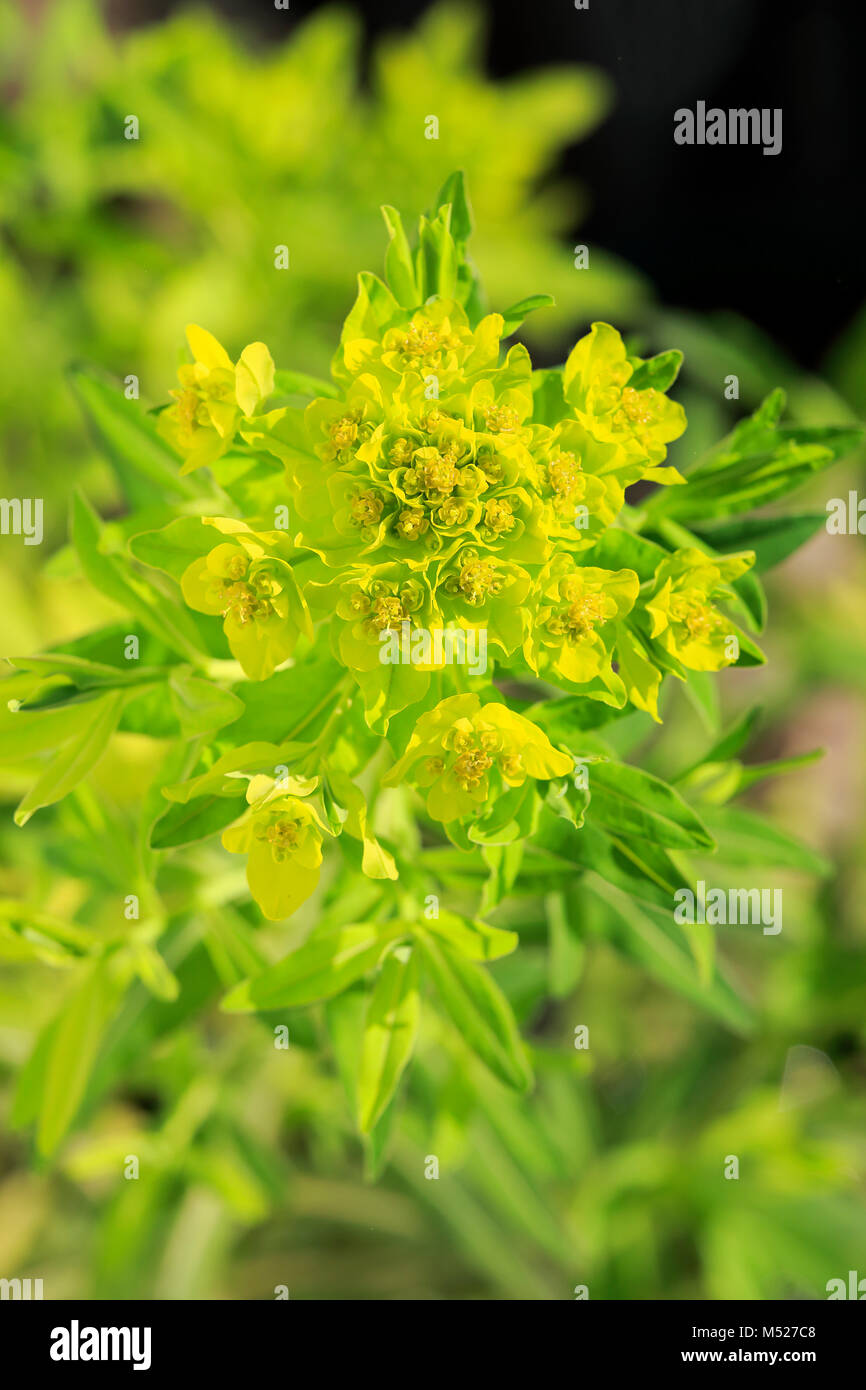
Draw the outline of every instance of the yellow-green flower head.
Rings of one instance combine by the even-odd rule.
[[[352,462],[361,446],[371,437],[382,417],[383,407],[378,383],[365,382],[353,384],[345,400],[315,399],[306,409],[306,422],[316,455],[326,465],[343,466]]]
[[[539,576],[524,651],[528,664],[539,675],[609,704],[622,705],[625,700],[625,689],[619,677],[612,669],[616,622],[631,610],[638,596],[639,578],[632,570],[611,571],[577,564],[571,554],[559,552],[555,555]]]
[[[682,481],[676,470],[657,468],[666,455],[666,445],[681,436],[687,424],[683,407],[652,387],[637,390],[628,384],[635,371],[619,333],[606,323],[595,323],[590,332],[575,345],[565,365],[563,381],[566,400],[574,406],[578,418],[597,438],[619,444],[630,458],[647,461],[641,476],[660,482]]]
[[[472,331],[464,308],[456,301],[436,297],[410,315],[384,329],[380,337],[346,336],[334,362],[335,377],[345,380],[369,374],[379,379],[390,395],[405,377],[416,378],[421,385],[430,376],[435,376],[439,393],[445,392],[456,382],[466,382],[484,371],[496,368],[503,323],[501,315],[489,314]]]
[[[527,617],[526,605],[531,586],[531,577],[524,568],[491,552],[470,545],[462,547],[437,569],[434,591],[435,602],[447,625],[465,628],[486,629],[489,643],[499,646],[507,654],[514,652],[522,644]]]
[[[527,778],[546,779],[565,775],[573,770],[574,758],[554,748],[544,733],[528,720],[502,704],[484,704],[473,693],[450,696],[419,719],[407,749],[383,780],[385,785],[396,785],[405,780],[426,792],[427,811],[431,818],[444,823],[478,816],[506,790],[523,785]]]
[[[381,670],[382,633],[401,632],[404,622],[410,623],[410,628],[437,626],[427,581],[400,565],[392,563],[374,567],[340,583],[335,609],[341,624],[337,643],[341,660],[353,672]]]
[[[314,891],[318,882],[322,860],[323,833],[328,829],[313,806],[299,795],[285,794],[279,790],[280,784],[258,776],[251,782],[247,797],[254,803],[240,821],[222,832],[222,844],[230,853],[247,854],[246,877],[251,894],[268,920],[281,920],[291,915]]]
[[[581,549],[594,543],[602,532],[613,522],[623,506],[625,485],[637,480],[639,472],[615,443],[598,441],[578,421],[566,419],[553,427],[534,425],[532,433],[531,453],[535,483],[542,499],[544,533],[561,548]]]
[[[693,670],[716,671],[738,660],[736,645],[729,640],[736,631],[734,626],[714,604],[712,600],[734,597],[729,585],[754,563],[754,552],[744,552],[724,557],[708,557],[697,549],[687,548],[674,553],[661,562],[656,571],[652,593],[644,606],[650,621],[649,636],[683,665]]]
[[[332,646],[341,663],[352,673],[362,696],[368,726],[384,733],[391,716],[426,696],[431,672],[437,663],[417,660],[417,646],[411,646],[417,633],[442,628],[442,619],[433,602],[427,577],[403,564],[392,562],[380,565],[357,568],[330,581],[309,583],[304,590],[314,617],[332,621]]]
[[[460,399],[459,404],[476,433],[481,436],[487,446],[504,452],[519,444],[526,444],[532,438],[529,423],[533,408],[533,400],[530,382],[531,364],[527,350],[521,345],[516,345],[509,352],[504,363],[494,375],[486,376],[471,387],[468,396]]]
[[[222,617],[224,630],[233,656],[251,679],[263,680],[291,655],[300,635],[313,636],[308,606],[298,586],[291,567],[283,555],[288,543],[284,532],[253,532],[244,523],[224,518],[203,518],[203,525],[215,528],[227,538],[210,542],[206,531],[202,537],[204,554],[188,566],[180,580],[185,601],[198,612]]]
[[[257,412],[262,402],[274,390],[274,364],[266,346],[259,342],[248,345],[235,366],[220,343],[207,331],[196,325],[187,325],[186,335],[194,361],[179,368],[180,388],[172,391],[175,403],[160,414],[158,427],[160,432],[184,458],[182,475],[214,462],[228,449],[243,419]]]
[[[519,394],[520,410],[509,404],[493,407],[487,381],[478,388],[478,399],[447,404],[421,398],[409,406],[397,403],[379,407],[370,396],[352,402],[316,401],[306,410],[305,425],[321,461],[317,477],[309,466],[294,467],[290,475],[301,523],[300,540],[332,567],[397,559],[419,569],[449,556],[468,539],[528,563],[542,563],[549,551],[543,504],[537,493],[532,458],[518,436],[474,429],[463,420],[460,409],[485,420],[487,412],[501,409],[518,421],[530,406]],[[342,444],[339,457],[332,451],[335,438]]]

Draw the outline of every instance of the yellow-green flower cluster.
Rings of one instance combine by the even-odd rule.
[[[159,431],[185,459],[181,473],[186,474],[202,466],[214,463],[232,444],[242,419],[252,417],[274,388],[274,365],[270,353],[263,343],[257,342],[246,346],[235,366],[225,350],[211,334],[197,325],[187,325],[186,335],[193,361],[179,368],[179,388],[171,391],[175,403],[160,414]]]
[[[289,792],[271,778],[260,776],[251,779],[247,793],[249,808],[242,818],[222,833],[222,844],[229,852],[247,855],[247,880],[250,891],[268,919],[279,920],[292,914],[315,890],[320,876],[323,838],[329,830],[311,800],[306,799],[317,786],[316,780],[291,779]]]
[[[443,699],[433,710],[421,716],[405,752],[384,779],[384,785],[396,785],[405,779],[426,793],[426,808],[432,820],[447,823],[477,816],[494,805],[504,793],[523,786],[529,778],[545,780],[566,775],[573,770],[574,758],[553,747],[544,733],[534,724],[502,703],[482,704],[477,694],[462,694]]]
[[[652,593],[646,603],[646,612],[651,621],[650,636],[661,644],[669,654],[691,670],[713,671],[732,662],[731,625],[712,602],[713,598],[733,597],[730,584],[746,571],[752,561],[749,553],[709,558],[696,549],[684,548],[661,562],[657,569]]]
[[[678,551],[659,564],[655,578],[594,562],[594,548],[622,512],[627,488],[636,483],[676,484],[685,481],[665,460],[667,445],[685,430],[685,416],[609,325],[597,322],[573,349],[561,372],[534,372],[525,346],[500,349],[506,321],[494,312],[472,324],[461,302],[435,294],[414,310],[401,306],[382,282],[366,276],[332,366],[338,394],[315,398],[304,408],[267,402],[274,385],[273,363],[261,343],[246,349],[236,367],[208,333],[189,330],[195,365],[180,369],[184,388],[161,424],[193,467],[237,437],[261,458],[282,461],[293,522],[292,537],[211,519],[229,536],[188,567],[182,587],[193,608],[223,616],[230,648],[251,678],[264,678],[292,653],[297,638],[315,622],[331,626],[331,646],[359,686],[369,724],[384,733],[392,715],[428,697],[431,672],[446,676],[442,694],[466,685],[434,662],[397,669],[382,662],[382,637],[390,633],[480,631],[499,665],[618,707],[630,699],[654,715],[661,672],[716,669],[736,659],[727,622],[710,601],[752,561],[748,555],[713,562],[694,550]],[[305,553],[302,585],[295,583],[291,560]]]
[[[575,346],[561,370],[534,371],[525,346],[501,347],[531,300],[504,315],[478,313],[448,257],[464,253],[446,204],[434,222],[423,221],[414,260],[392,216],[400,297],[375,276],[363,275],[333,363],[333,380],[303,406],[290,393],[308,394],[310,378],[277,373],[264,344],[250,344],[235,363],[209,333],[188,329],[193,362],[180,369],[181,387],[158,425],[184,459],[184,472],[210,463],[219,484],[251,518],[191,517],[172,524],[178,576],[188,605],[222,620],[229,649],[250,679],[265,680],[292,657],[301,639],[328,647],[356,684],[370,730],[390,736],[397,759],[384,784],[408,783],[424,795],[427,813],[459,847],[505,844],[534,833],[550,780],[567,778],[575,764],[534,722],[513,710],[491,683],[495,674],[537,681],[620,708],[628,701],[655,716],[662,675],[714,670],[739,659],[738,631],[716,604],[738,598],[733,588],[755,557],[749,554],[720,557],[690,544],[673,551],[640,534],[641,520],[623,507],[633,484],[682,484],[685,480],[666,461],[667,446],[685,430],[685,412],[659,388],[673,383],[679,353],[644,361],[630,355],[616,329],[598,322]],[[362,841],[365,872],[393,877],[398,871],[367,825],[361,791],[327,764],[327,750],[316,745],[326,767],[318,807],[314,782],[295,777],[290,786],[253,776],[245,814],[222,835],[227,850],[246,854],[249,888],[268,917],[286,917],[315,890],[325,834],[347,833]],[[275,530],[264,519],[278,500],[290,529]],[[238,453],[250,459],[237,492]]]
[[[309,611],[285,553],[290,549],[286,535],[280,532],[253,532],[245,523],[226,518],[203,518],[205,523],[216,529],[217,535],[201,557],[189,564],[181,578],[182,591],[189,606],[204,614],[222,617],[224,630],[233,656],[252,679],[264,679],[291,655],[300,634],[313,635]]]

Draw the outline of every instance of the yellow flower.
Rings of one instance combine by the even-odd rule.
[[[574,406],[577,417],[598,439],[617,443],[630,459],[646,461],[640,476],[663,483],[684,481],[675,469],[657,467],[666,456],[666,445],[681,436],[687,426],[683,407],[654,388],[635,389],[630,383],[635,371],[619,333],[609,325],[599,322],[575,345],[565,365],[563,383],[566,400]]]
[[[501,703],[482,704],[476,694],[463,694],[447,698],[419,719],[406,751],[383,780],[384,785],[396,785],[405,779],[427,792],[427,810],[432,819],[445,823],[480,815],[506,791],[523,785],[527,778],[548,779],[566,774],[573,769],[573,758],[555,748],[539,728]]]
[[[323,833],[327,828],[312,805],[299,795],[283,794],[271,779],[257,777],[252,780],[247,796],[254,803],[240,821],[222,832],[222,844],[229,852],[247,854],[246,877],[251,894],[268,920],[281,920],[291,915],[313,892],[318,882],[322,860]],[[301,783],[296,789],[303,793],[307,790]],[[258,795],[265,783],[268,788],[263,795]]]
[[[639,578],[632,570],[610,571],[578,564],[569,553],[557,553],[540,574],[524,653],[531,668],[539,675],[609,704],[623,705],[626,689],[612,668],[616,620],[628,613],[638,596]]]
[[[312,636],[312,625],[307,605],[287,560],[281,554],[289,544],[283,532],[253,532],[243,523],[224,518],[202,518],[204,524],[214,527],[229,538],[212,544],[201,558],[191,562],[180,579],[185,601],[198,612],[221,617],[231,652],[251,679],[263,680],[291,655],[300,635]]]
[[[723,557],[709,557],[693,547],[675,552],[658,565],[652,594],[644,605],[650,620],[649,636],[684,666],[698,671],[716,671],[737,661],[739,653],[739,631],[715,606],[713,598],[734,597],[729,585],[754,563],[754,552],[745,552]]]
[[[214,462],[230,447],[243,417],[251,417],[274,388],[274,364],[266,346],[259,342],[247,345],[236,366],[213,335],[196,325],[187,325],[186,335],[194,361],[179,368],[180,387],[170,392],[176,403],[160,414],[158,430],[184,458],[182,475]]]

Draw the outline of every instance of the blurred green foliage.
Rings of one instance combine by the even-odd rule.
[[[347,9],[325,9],[293,29],[286,43],[255,52],[205,9],[118,38],[108,34],[94,0],[65,0],[36,14],[4,8],[0,72],[13,97],[0,132],[0,215],[5,251],[0,272],[0,331],[7,365],[1,402],[7,440],[26,443],[30,466],[51,471],[53,451],[71,437],[68,395],[39,385],[61,377],[71,353],[100,362],[122,376],[138,374],[143,395],[158,401],[171,381],[165,365],[177,359],[177,323],[204,322],[229,345],[247,331],[252,308],[258,334],[289,367],[324,372],[354,285],[354,266],[377,263],[381,236],[379,205],[395,198],[412,222],[455,166],[465,170],[481,228],[475,255],[493,302],[512,303],[544,283],[560,307],[538,330],[560,337],[573,320],[601,312],[616,316],[642,294],[638,275],[599,253],[589,271],[577,273],[561,237],[583,207],[579,192],[548,177],[557,150],[591,131],[611,105],[610,85],[601,73],[585,68],[551,68],[494,86],[480,70],[479,13],[457,4],[435,6],[416,30],[383,42],[373,53],[367,82],[360,77],[359,25]],[[274,270],[274,248],[288,246],[290,270]],[[139,139],[123,138],[127,115],[139,119]],[[438,139],[424,138],[427,115],[438,117]]]
[[[829,770],[809,767],[746,797],[837,861],[816,889],[795,871],[780,836],[787,925],[773,952],[735,929],[724,933],[724,956],[750,1011],[736,1030],[645,969],[644,922],[615,942],[593,895],[565,922],[557,894],[509,900],[492,920],[521,932],[521,953],[494,970],[532,1044],[538,1090],[520,1099],[471,1066],[450,1033],[423,1036],[408,1101],[375,1185],[352,1128],[332,1045],[339,1019],[293,1014],[289,1052],[274,1050],[271,1023],[219,1014],[216,999],[248,969],[257,934],[235,904],[239,871],[208,844],[171,869],[162,888],[173,922],[159,950],[171,975],[143,971],[89,1059],[75,1049],[54,1075],[59,1098],[94,1063],[75,1133],[48,1162],[30,1148],[24,1086],[14,1084],[42,1029],[75,999],[88,941],[104,944],[124,929],[116,904],[141,853],[134,831],[158,758],[172,758],[172,745],[123,733],[113,762],[21,834],[10,815],[31,777],[4,771],[0,924],[0,1275],[44,1277],[47,1297],[271,1298],[285,1284],[294,1298],[569,1298],[584,1283],[593,1298],[822,1297],[827,1279],[864,1265],[864,1000],[862,824],[863,564],[857,539],[821,536],[768,584],[774,619],[759,688],[766,712],[742,754],[751,763],[838,739]],[[453,166],[467,169],[480,231],[474,254],[494,304],[550,289],[559,307],[528,324],[557,338],[596,312],[634,322],[642,338],[687,350],[683,396],[692,424],[676,463],[685,471],[730,418],[719,383],[738,370],[746,405],[782,381],[802,423],[846,423],[863,407],[863,354],[856,328],[833,356],[828,383],[802,374],[747,324],[650,310],[641,277],[593,252],[592,271],[577,273],[560,235],[579,218],[582,195],[547,178],[560,145],[586,133],[609,106],[609,84],[596,72],[553,69],[497,87],[481,75],[473,12],[447,5],[375,53],[369,90],[358,80],[358,27],[345,11],[322,12],[279,48],[253,56],[207,12],[112,38],[93,4],[67,0],[34,16],[5,3],[0,10],[0,66],[9,100],[0,125],[0,319],[4,364],[0,400],[5,478],[26,473],[45,494],[53,543],[64,533],[64,497],[73,483],[120,510],[122,489],[92,447],[63,376],[73,358],[140,375],[144,396],[162,400],[183,321],[203,320],[234,349],[255,329],[290,366],[322,372],[353,291],[354,268],[380,262],[379,201],[417,213]],[[3,650],[15,654],[117,618],[84,584],[62,547],[34,583],[34,552],[6,550]],[[666,778],[693,765],[719,735],[720,710],[676,697],[659,732],[641,716],[619,722],[616,750]],[[739,872],[769,860],[744,822]],[[739,676],[724,680],[726,721],[747,708]],[[823,510],[825,481],[801,493],[802,509]],[[856,463],[832,474],[838,496],[859,479]],[[78,1005],[87,1018],[103,1006],[98,982]],[[273,247],[290,246],[291,271],[274,272]],[[589,1025],[590,1052],[573,1051],[573,1028]],[[140,117],[140,142],[122,139],[126,114]],[[128,1154],[141,1155],[143,1177],[124,1180]],[[439,116],[440,141],[423,140],[426,115]],[[740,1181],[723,1180],[724,1159],[739,1155]],[[428,1154],[443,1164],[439,1181],[424,1178]]]

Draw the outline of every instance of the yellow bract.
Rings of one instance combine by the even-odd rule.
[[[567,775],[574,767],[573,758],[555,748],[539,728],[501,703],[482,704],[477,694],[465,694],[448,697],[419,719],[406,751],[383,780],[385,785],[395,785],[405,779],[426,791],[427,812],[435,820],[447,823],[477,814],[503,790],[521,786],[527,778],[544,779]]]
[[[160,415],[158,429],[184,458],[183,474],[216,461],[232,443],[242,418],[252,416],[274,389],[274,364],[266,346],[259,342],[247,345],[236,366],[214,336],[196,324],[187,325],[186,334],[193,361],[180,367],[178,374],[180,387],[170,392],[176,402]]]

